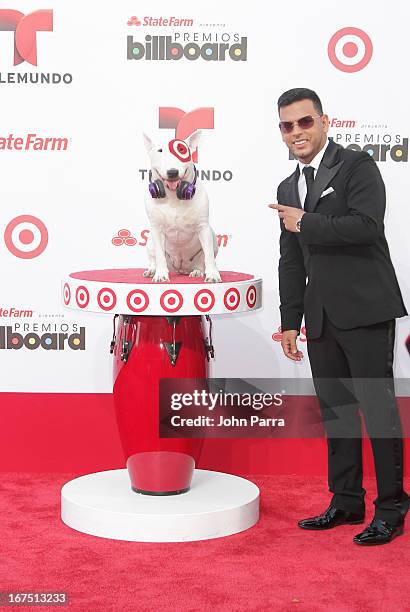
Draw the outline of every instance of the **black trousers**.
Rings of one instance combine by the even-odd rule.
[[[328,448],[328,472],[329,488],[333,495],[332,504],[347,511],[359,512],[363,511],[365,491],[362,486],[362,438],[360,414],[361,410],[371,442],[376,473],[378,494],[375,504],[375,516],[395,524],[403,519],[409,507],[409,496],[403,491],[403,445],[401,425],[395,398],[393,376],[393,355],[395,335],[395,320],[388,321],[374,325],[347,330],[336,328],[325,313],[321,337],[308,341],[308,352],[316,392],[318,396],[327,436]]]

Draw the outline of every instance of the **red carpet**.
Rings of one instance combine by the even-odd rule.
[[[0,590],[48,591],[69,592],[69,609],[83,611],[201,611],[230,610],[377,611],[410,611],[410,523],[403,535],[389,545],[364,549],[352,544],[351,539],[362,526],[343,526],[331,531],[320,533],[305,532],[296,527],[296,521],[324,509],[328,500],[325,479],[320,477],[282,476],[249,476],[261,489],[261,519],[257,526],[245,532],[222,539],[180,544],[149,544],[105,540],[75,532],[60,521],[60,488],[73,474],[3,474],[0,481],[0,548]],[[375,496],[374,480],[367,483],[368,520],[372,515],[372,500]],[[47,609],[26,607],[18,609]]]

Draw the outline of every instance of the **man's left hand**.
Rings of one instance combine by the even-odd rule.
[[[302,218],[305,212],[299,208],[295,207],[278,204],[270,204],[269,207],[274,209],[278,211],[279,216],[283,221],[286,230],[293,232],[297,232],[299,231],[296,226],[297,221]]]

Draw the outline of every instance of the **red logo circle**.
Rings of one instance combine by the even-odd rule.
[[[70,286],[67,284],[69,283],[65,283],[63,287],[63,300],[65,305],[67,305],[70,303],[71,297],[71,293]]]
[[[235,288],[231,288],[226,291],[224,297],[224,304],[227,309],[231,311],[236,310],[238,307],[240,303],[240,295],[239,290]]]
[[[170,313],[174,313],[178,311],[182,307],[183,303],[183,297],[181,293],[174,289],[165,291],[160,298],[160,305],[166,312]]]
[[[97,302],[101,309],[105,311],[109,311],[113,309],[117,302],[117,298],[115,292],[110,288],[102,288],[99,292],[97,296]]]
[[[174,155],[181,161],[185,163],[191,161],[191,155],[190,150],[188,146],[184,141],[178,139],[174,139],[169,142],[169,148],[170,152]]]
[[[330,60],[335,67],[341,71],[351,73],[359,71],[366,67],[372,58],[373,50],[373,46],[370,38],[363,30],[352,27],[347,27],[339,30],[333,35],[328,44],[328,55]]]
[[[17,257],[25,259],[31,259],[40,255],[46,249],[48,242],[48,231],[44,223],[39,219],[31,215],[21,215],[11,220],[7,226],[4,233],[4,238],[6,246],[11,253]]]
[[[249,308],[254,308],[256,304],[257,294],[255,285],[251,285],[247,290],[246,297],[246,301]]]
[[[76,290],[76,295],[75,293],[76,301],[77,305],[81,308],[85,308],[88,304],[90,298],[88,290],[85,286],[78,286]]]
[[[215,297],[212,291],[206,289],[202,289],[195,294],[194,299],[194,304],[197,309],[201,312],[209,312],[213,307],[215,303]]]
[[[148,307],[149,303],[149,299],[148,294],[144,291],[140,289],[136,289],[131,291],[128,295],[126,300],[128,306],[131,311],[138,313],[144,311]]]

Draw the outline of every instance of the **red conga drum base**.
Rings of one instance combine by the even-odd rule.
[[[135,492],[151,495],[175,495],[189,491],[193,471],[201,453],[202,439],[159,438],[159,383],[161,378],[182,378],[203,379],[207,377],[207,353],[200,316],[169,317],[142,315],[118,315],[112,346],[114,357],[114,402],[118,428],[132,487]]]

